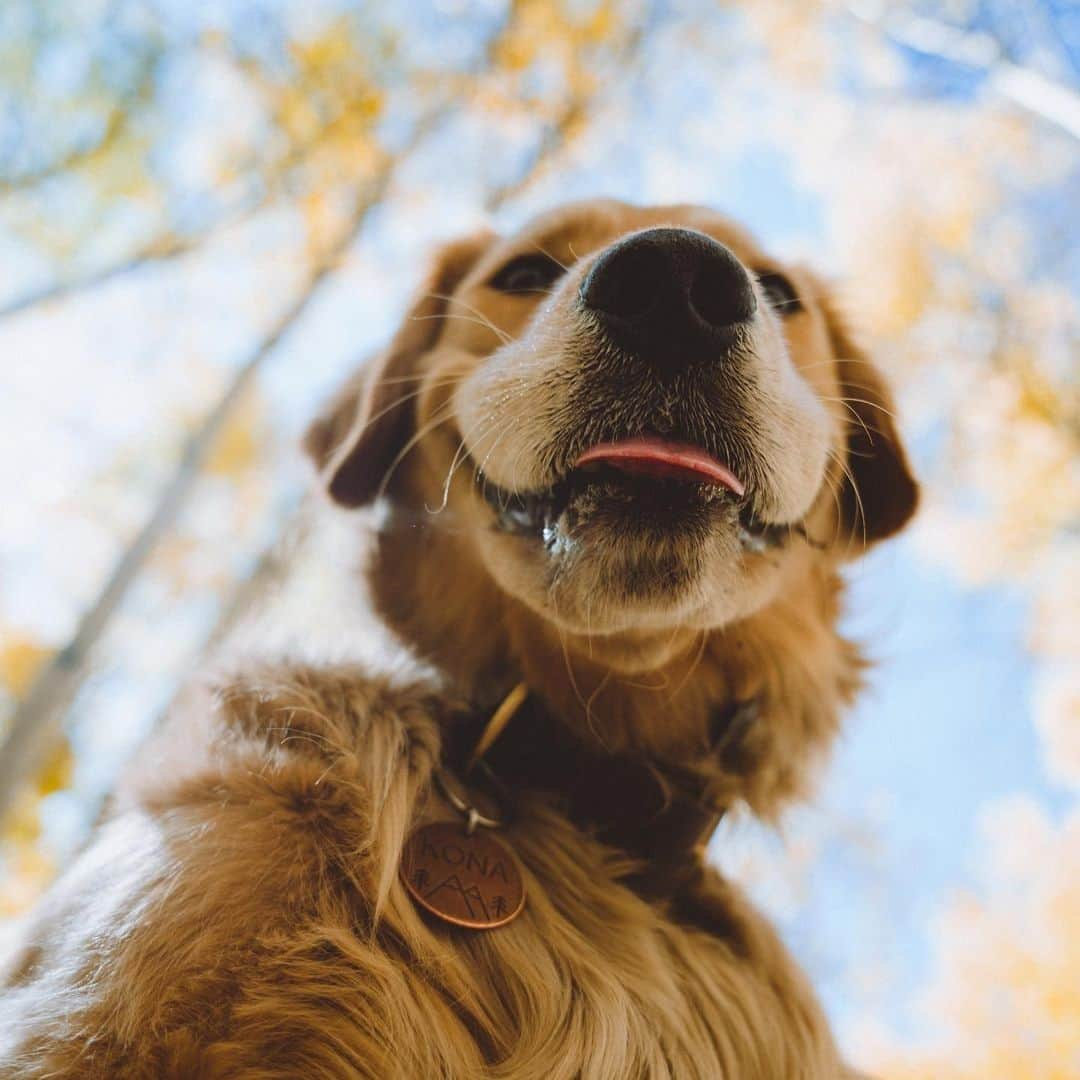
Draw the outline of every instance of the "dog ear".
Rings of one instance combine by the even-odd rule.
[[[831,298],[824,294],[819,297],[836,363],[839,383],[847,417],[847,473],[839,497],[842,524],[848,534],[868,545],[896,534],[906,525],[918,508],[919,492],[894,418],[895,408],[893,399],[883,376],[853,339],[847,326]]]
[[[311,424],[303,439],[304,449],[313,459],[333,500],[346,507],[359,507],[372,501],[414,432],[414,402],[420,358],[438,342],[449,297],[493,239],[487,232],[449,243],[436,254],[431,270],[402,324],[386,350],[370,361],[341,389],[322,416]]]

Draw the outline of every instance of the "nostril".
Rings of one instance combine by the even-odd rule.
[[[698,267],[691,283],[688,299],[693,310],[702,321],[714,327],[726,327],[750,319],[756,311],[756,299],[748,274],[734,257],[725,250],[714,255]]]
[[[664,266],[654,250],[646,248],[635,250],[625,250],[619,253],[618,259],[603,258],[595,265],[582,284],[581,297],[586,306],[594,310],[623,319],[634,319],[647,312],[656,301],[658,277],[663,274]]]

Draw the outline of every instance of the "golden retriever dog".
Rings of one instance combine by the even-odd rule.
[[[513,236],[480,235],[449,244],[390,346],[349,384],[305,439],[330,498],[370,535],[363,573],[382,632],[414,658],[411,668],[271,661],[236,665],[189,691],[122,782],[90,844],[34,912],[0,995],[0,1076],[22,1077],[582,1078],[832,1078],[848,1075],[812,989],[766,919],[703,856],[719,818],[738,804],[769,820],[804,791],[863,675],[859,649],[837,633],[845,564],[906,525],[918,498],[881,375],[850,338],[819,278],[768,256],[748,234],[709,209],[594,201],[542,215]],[[431,878],[429,857],[473,875]]]

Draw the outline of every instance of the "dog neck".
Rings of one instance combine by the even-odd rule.
[[[634,754],[665,769],[693,770],[712,810],[718,813],[742,799],[760,816],[773,817],[786,800],[804,793],[810,770],[836,732],[839,710],[858,689],[863,662],[856,648],[836,633],[841,584],[833,569],[809,563],[766,609],[736,624],[712,630],[586,639],[568,636],[500,590],[474,558],[467,541],[449,529],[396,527],[392,517],[376,534],[369,581],[374,607],[397,634],[445,675],[451,693],[488,715],[515,682],[526,681],[535,700],[590,753],[609,756]],[[742,706],[754,701],[752,716]]]
[[[536,694],[529,694],[513,711],[505,729],[489,743],[493,720],[482,712],[467,712],[452,717],[444,734],[443,763],[465,787],[483,791],[500,809],[500,818],[508,824],[529,816],[529,801],[536,796],[551,800],[581,829],[634,860],[624,881],[641,894],[654,899],[673,896],[696,874],[700,852],[726,810],[710,796],[708,771],[662,760],[632,750],[612,753],[573,732]],[[730,733],[756,721],[760,704],[752,700],[734,709],[725,726]],[[525,687],[520,683],[511,696]]]

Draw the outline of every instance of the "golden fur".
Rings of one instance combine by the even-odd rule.
[[[373,547],[365,569],[374,612],[426,664],[395,673],[349,665],[250,662],[193,686],[129,772],[88,848],[37,907],[0,995],[0,1077],[718,1078],[833,1078],[846,1075],[813,992],[773,931],[736,888],[699,861],[681,896],[650,902],[631,888],[634,861],[573,823],[552,795],[525,791],[505,838],[522,863],[529,902],[512,926],[480,933],[433,925],[417,913],[396,876],[402,842],[416,823],[455,816],[429,784],[451,708],[490,704],[520,677],[583,739],[694,768],[717,812],[742,801],[767,818],[800,793],[860,682],[860,653],[837,634],[842,562],[904,525],[916,496],[879,376],[852,344],[814,276],[791,269],[806,307],[797,320],[761,315],[750,359],[765,372],[748,454],[771,504],[798,516],[806,535],[771,552],[735,554],[725,533],[704,553],[675,542],[666,556],[694,568],[677,590],[645,578],[649,601],[617,588],[618,550],[562,566],[557,590],[537,551],[498,534],[460,459],[464,448],[504,485],[546,482],[545,427],[532,422],[554,380],[578,369],[571,305],[576,277],[537,301],[496,296],[483,283],[512,251],[542,246],[578,273],[617,237],[658,222],[682,222],[718,236],[750,267],[773,266],[742,233],[702,209],[593,203],[542,218],[510,241],[484,236],[450,246],[389,351],[346,389],[306,439],[336,501],[364,506],[382,491],[390,501],[381,521],[367,514]],[[542,336],[557,367],[524,377],[509,457],[477,435],[471,416],[499,412],[491,395],[520,347]],[[709,725],[722,705],[750,699],[762,702],[762,717],[721,754]],[[776,396],[792,370],[814,391],[814,401]]]

